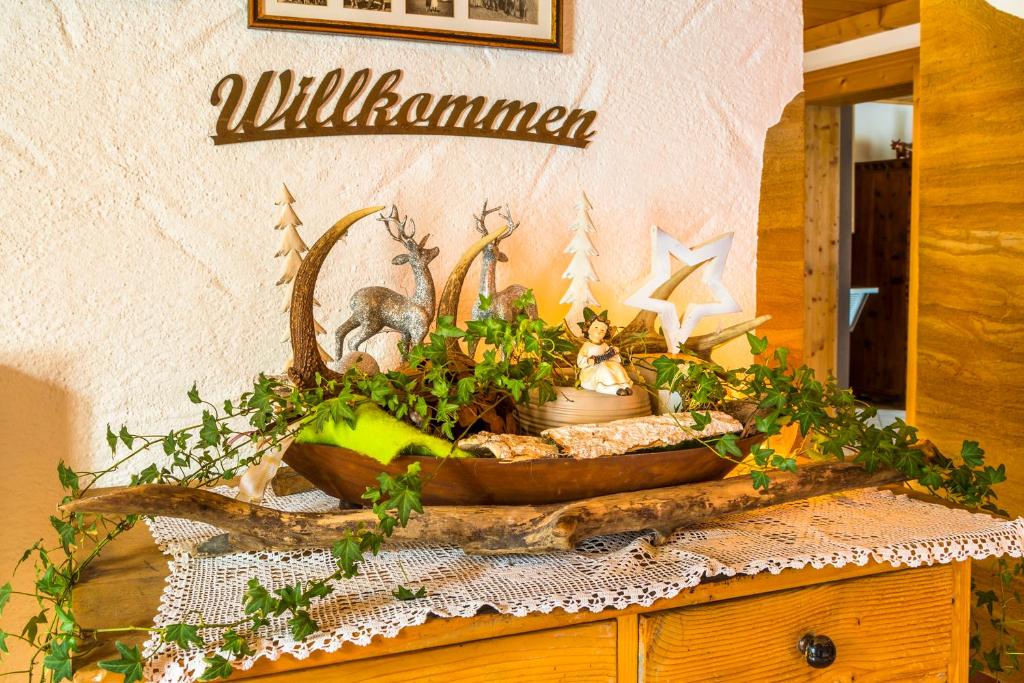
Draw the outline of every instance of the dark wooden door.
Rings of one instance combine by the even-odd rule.
[[[879,293],[869,296],[865,309],[851,334],[850,353],[850,384],[856,395],[880,403],[904,403],[906,383],[909,277],[909,240],[911,197],[911,166],[909,160],[887,160],[855,164],[854,229],[852,244],[851,287],[879,287]]]

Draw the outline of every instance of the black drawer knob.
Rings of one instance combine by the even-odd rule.
[[[798,644],[799,651],[803,654],[808,665],[814,668],[825,668],[831,665],[835,661],[837,654],[835,643],[828,636],[808,634],[801,638]]]

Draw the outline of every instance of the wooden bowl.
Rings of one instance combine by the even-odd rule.
[[[403,474],[409,464],[420,462],[423,482],[422,500],[425,505],[533,505],[571,501],[609,494],[650,489],[720,479],[736,466],[734,462],[720,457],[706,447],[638,453],[584,460],[565,458],[506,463],[490,458],[462,458],[440,459],[422,456],[401,456],[385,466],[370,457],[339,447],[294,443],[285,453],[284,460],[300,474],[327,493],[351,503],[362,504],[361,496],[368,487],[377,486],[376,476],[383,471],[393,475]],[[739,446],[744,454],[763,436],[757,435],[740,440]]]
[[[556,400],[540,404],[521,405],[517,407],[518,421],[524,432],[536,435],[546,429],[568,425],[602,423],[625,418],[646,416],[651,414],[651,406],[649,398],[643,386],[634,386],[633,394],[628,396],[609,395],[572,387],[556,387]]]

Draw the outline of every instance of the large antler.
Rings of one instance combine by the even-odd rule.
[[[482,211],[480,216],[474,215],[475,229],[483,235],[487,235],[488,233],[486,226],[486,220],[487,216],[499,210],[501,207],[495,207],[488,210],[488,201],[485,199]]]
[[[290,310],[290,333],[293,355],[293,364],[289,371],[289,375],[293,382],[302,387],[315,387],[317,374],[327,380],[341,378],[340,374],[328,368],[322,358],[317,347],[315,325],[313,315],[313,305],[315,285],[322,266],[331,249],[355,222],[378,211],[383,211],[384,206],[375,206],[356,211],[346,216],[333,225],[311,248],[299,268],[294,280]]]
[[[437,315],[438,319],[446,316],[454,319],[457,314],[458,305],[466,276],[473,262],[482,251],[490,244],[504,238],[508,235],[508,228],[506,227],[491,233],[487,233],[469,248],[460,258],[448,277],[439,300]],[[463,361],[471,364],[472,360],[462,352],[455,338],[449,337],[445,340],[449,355],[453,357],[460,357]]]
[[[613,344],[621,344],[627,340],[644,351],[650,353],[663,353],[676,350],[668,349],[663,337],[657,334],[655,328],[657,314],[651,311],[640,311],[630,323],[619,330],[612,341]],[[710,354],[714,347],[721,345],[752,330],[770,320],[771,315],[764,315],[729,327],[722,331],[689,338],[685,345],[703,359],[710,360]],[[650,296],[655,299],[668,299],[679,285],[699,268],[701,264],[686,266],[676,271],[660,286]]]

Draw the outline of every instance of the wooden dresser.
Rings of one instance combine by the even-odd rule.
[[[594,613],[532,615],[521,618],[485,613],[472,618],[436,619],[365,647],[347,646],[334,653],[318,653],[302,661],[287,656],[276,662],[261,661],[249,672],[237,672],[232,678],[275,682],[363,681],[385,682],[624,681],[742,681],[967,681],[970,592],[969,563],[897,570],[887,565],[795,570],[709,581],[649,606]],[[86,628],[127,624],[151,625],[166,574],[166,563],[144,529],[138,527],[114,544],[75,591],[75,611]],[[75,681],[117,681],[119,677],[99,670],[92,662],[110,655],[109,649],[79,663]]]

